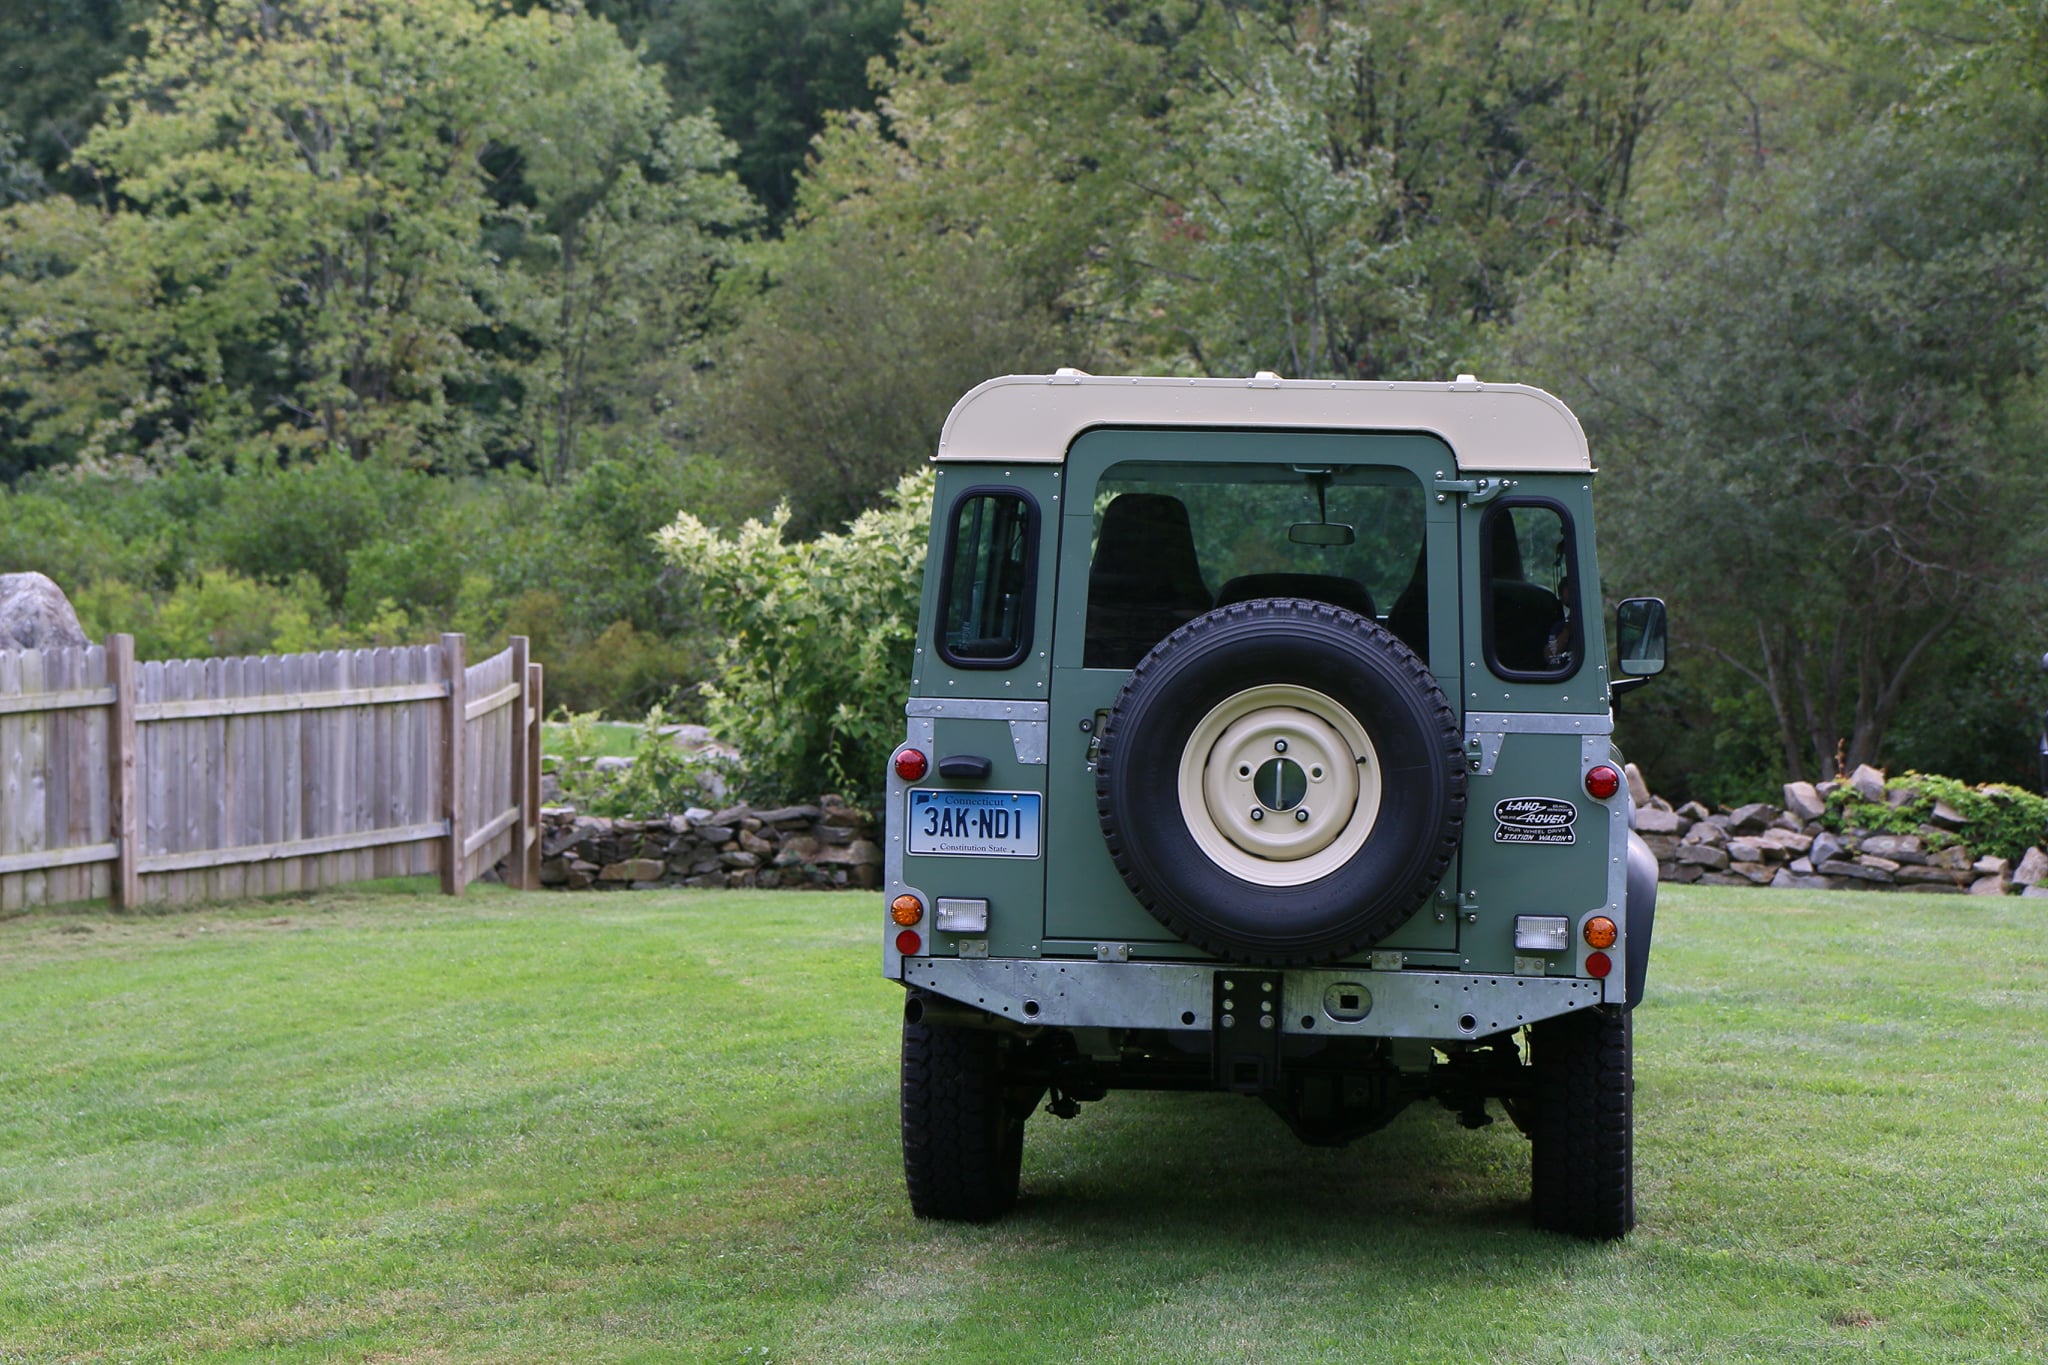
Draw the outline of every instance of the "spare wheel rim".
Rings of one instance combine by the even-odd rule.
[[[1194,728],[1184,746],[1177,778],[1181,815],[1198,846],[1217,867],[1249,883],[1268,886],[1299,886],[1338,870],[1357,854],[1374,826],[1382,799],[1381,766],[1369,735],[1348,709],[1320,691],[1287,684],[1266,684],[1236,692],[1213,708]]]

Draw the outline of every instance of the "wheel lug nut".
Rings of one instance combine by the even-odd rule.
[[[1254,807],[1249,811],[1249,817],[1252,821],[1257,822],[1262,821],[1264,817],[1264,812],[1262,808]]]
[[[1275,739],[1273,748],[1276,753],[1285,753],[1288,749],[1288,742],[1284,739]]]
[[[1298,807],[1295,812],[1295,817],[1298,822],[1307,822],[1311,817],[1309,809],[1305,807]]]

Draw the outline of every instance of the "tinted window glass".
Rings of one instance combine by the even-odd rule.
[[[1011,667],[1029,653],[1035,553],[1035,505],[1019,492],[971,489],[956,502],[948,540],[938,645],[941,657],[956,666],[974,668]]]
[[[1108,469],[1095,492],[1084,667],[1129,668],[1171,630],[1214,607],[1261,597],[1295,597],[1326,602],[1397,627],[1388,615],[1420,573],[1425,507],[1421,484],[1407,471],[1372,466],[1298,467],[1281,464],[1187,464],[1127,462]]]
[[[1494,671],[1508,677],[1556,679],[1575,672],[1580,651],[1574,578],[1575,561],[1570,522],[1561,508],[1550,504],[1507,504],[1490,507],[1482,521],[1482,572],[1486,582],[1487,654]]]

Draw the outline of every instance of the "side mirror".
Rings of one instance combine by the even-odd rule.
[[[1624,676],[1645,678],[1661,673],[1666,667],[1668,642],[1667,611],[1663,601],[1655,598],[1630,598],[1619,603],[1616,609],[1616,636],[1619,670]]]

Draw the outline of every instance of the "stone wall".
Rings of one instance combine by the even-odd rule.
[[[2048,896],[2048,853],[2032,847],[2016,869],[2004,858],[1976,854],[1969,846],[1968,821],[1945,804],[1936,803],[1929,822],[1908,834],[1827,830],[1821,822],[1827,795],[1839,787],[1855,787],[1861,800],[1903,805],[1903,792],[1894,794],[1882,773],[1865,765],[1844,782],[1785,784],[1782,806],[1759,802],[1712,813],[1695,801],[1677,807],[1649,793],[1633,764],[1628,767],[1629,784],[1636,803],[1634,825],[1658,859],[1661,881],[1726,886],[1760,885],[1808,889],[1894,890],[1927,893]]]
[[[570,809],[542,810],[542,884],[564,890],[601,890],[677,886],[728,888],[873,889],[880,887],[882,856],[873,821],[863,812],[828,794],[815,804],[756,811],[744,803],[717,811],[694,809],[662,819],[611,819],[581,815]]]

